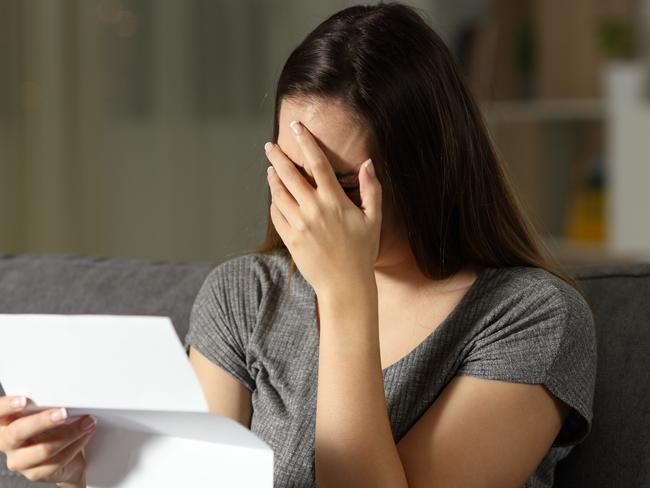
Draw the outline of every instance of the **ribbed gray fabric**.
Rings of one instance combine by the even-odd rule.
[[[506,381],[546,385],[552,393],[572,407],[572,411],[550,450],[526,484],[526,488],[551,487],[556,463],[587,436],[591,429],[596,367],[596,340],[592,315],[585,301],[572,287],[550,274],[537,268],[484,268],[473,285],[449,316],[422,342],[402,359],[383,370],[386,401],[395,442],[400,440],[428,408],[455,375],[462,374]],[[314,487],[314,444],[319,343],[314,291],[298,270],[292,275],[290,293],[287,288],[289,261],[285,254],[264,255],[254,253],[231,259],[217,266],[208,276],[195,301],[185,342],[230,373],[252,392],[253,414],[250,429],[274,449],[274,487]]]

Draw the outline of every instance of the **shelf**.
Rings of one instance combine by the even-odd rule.
[[[568,99],[562,100],[516,101],[504,101],[482,102],[481,108],[488,123],[534,121],[570,121],[581,120],[590,121],[603,119],[605,109],[602,100],[596,99]]]
[[[554,256],[562,265],[567,266],[614,264],[630,264],[642,262],[650,262],[650,250],[646,253],[625,253],[613,251],[604,243],[574,242],[558,237],[548,237],[544,239],[544,243]]]

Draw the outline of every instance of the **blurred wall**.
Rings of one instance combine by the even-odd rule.
[[[347,0],[0,0],[0,253],[61,253],[183,260],[221,260],[234,253],[257,248],[264,236],[268,211],[263,144],[270,138],[275,84],[286,57],[310,30],[332,13],[358,2]],[[625,151],[626,164],[618,161],[618,151],[606,152],[605,141],[612,147],[639,148],[639,144],[616,143],[611,133],[600,81],[601,68],[618,56],[630,57],[640,1],[632,0],[577,0],[568,4],[560,0],[409,0],[453,50],[484,110],[493,135],[513,177],[516,190],[540,231],[565,243],[580,245],[575,254],[582,255],[586,245],[597,249],[597,260],[608,243],[621,250],[638,249],[650,256],[650,224],[644,222],[645,191],[638,192],[639,173],[627,169],[644,164],[645,154],[637,149]],[[622,195],[635,206],[614,205],[614,211],[605,212],[606,198],[614,202]],[[642,240],[633,223],[647,226]],[[611,167],[622,176],[608,182]],[[650,0],[644,0],[646,17],[650,16]],[[621,241],[634,239],[634,247]]]
[[[264,235],[268,211],[263,144],[271,137],[274,85],[285,58],[301,39],[329,14],[357,2],[330,0],[320,2],[249,0],[0,0],[0,253],[63,253],[185,260],[220,260],[232,253],[257,247]],[[431,12],[434,2],[415,1],[410,3]]]

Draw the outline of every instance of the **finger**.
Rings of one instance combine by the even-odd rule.
[[[331,165],[325,154],[309,130],[303,124],[295,120],[290,122],[290,126],[302,151],[306,159],[306,163],[309,167],[318,187],[323,190],[331,192],[332,195],[337,194],[341,196],[342,191],[336,177]]]
[[[86,464],[86,460],[85,456],[84,451],[89,441],[92,437],[92,434],[87,441],[83,444],[81,448],[72,459],[71,461],[61,467],[60,471],[57,474],[60,479],[69,479],[74,474],[81,474],[85,470]]]
[[[28,439],[64,423],[67,418],[67,412],[65,408],[47,409],[47,410],[22,417],[15,420],[8,425],[4,427],[2,431],[3,447],[12,450],[16,449],[23,445]]]
[[[296,200],[300,206],[307,204],[314,198],[314,189],[299,172],[291,159],[287,157],[278,145],[270,142],[265,143],[265,150],[267,157],[271,163],[287,189]]]
[[[272,166],[267,167],[267,180],[269,184],[273,202],[280,211],[290,225],[294,227],[299,225],[299,220],[300,208],[293,196],[289,193],[284,184],[280,179]]]
[[[51,431],[52,435],[26,447],[22,447],[10,453],[8,457],[8,463],[13,471],[21,471],[35,467],[45,463],[80,438],[90,432],[94,432],[96,428],[96,421],[90,416],[84,416],[70,424],[66,424]]]
[[[289,234],[290,228],[289,224],[274,203],[271,203],[270,208],[270,213],[273,224],[276,230],[285,244],[286,245]]]
[[[63,476],[63,472],[72,468],[69,464],[73,461],[80,451],[92,437],[94,430],[86,433],[61,451],[55,456],[43,464],[21,471],[24,476],[33,481],[55,481]]]
[[[28,400],[25,396],[4,396],[0,398],[0,425],[7,425],[12,422],[19,413],[26,407]]]
[[[366,216],[373,222],[377,223],[381,223],[382,194],[381,189],[381,185],[375,175],[374,166],[370,158],[361,165],[359,176],[359,185],[361,200],[361,208]]]

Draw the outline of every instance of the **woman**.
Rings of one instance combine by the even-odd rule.
[[[204,282],[194,305],[185,344],[211,410],[241,422],[274,448],[275,486],[466,486],[531,487],[552,486],[555,464],[588,435],[591,425],[596,359],[594,327],[588,306],[572,285],[548,264],[513,197],[476,106],[443,42],[412,9],[396,3],[344,9],[319,25],[289,56],[277,84],[273,142],[265,146],[269,166],[270,218],[265,245],[256,252],[235,257],[217,266]],[[81,487],[84,460],[71,433],[67,459],[74,475],[56,478],[65,462],[50,463],[53,473],[44,471],[45,457],[27,453],[6,431],[34,434],[45,430],[24,417],[5,427],[1,443],[15,469]]]

